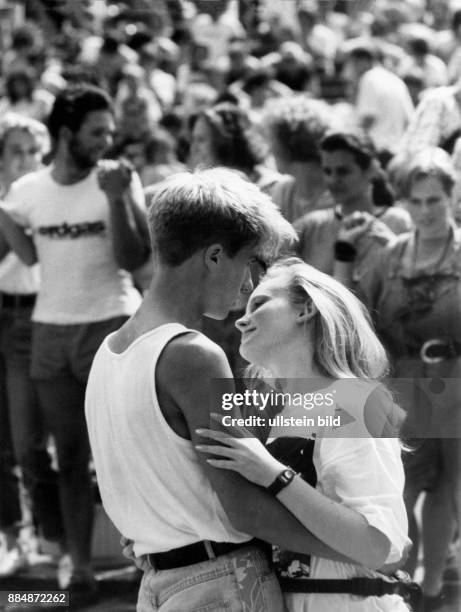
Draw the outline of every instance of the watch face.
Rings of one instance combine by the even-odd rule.
[[[282,474],[282,476],[285,481],[290,481],[294,476],[294,472],[290,469],[286,469]]]

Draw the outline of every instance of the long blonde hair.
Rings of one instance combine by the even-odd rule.
[[[330,276],[321,272],[297,258],[291,257],[277,262],[269,268],[264,278],[271,279],[281,276],[285,277],[286,287],[290,301],[297,306],[312,302],[317,311],[314,318],[314,363],[323,375],[334,378],[346,378],[350,377],[367,378],[378,380],[384,377],[389,371],[389,362],[384,348],[374,332],[369,316],[364,306],[347,288]]]

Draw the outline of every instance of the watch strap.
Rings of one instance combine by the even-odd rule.
[[[289,468],[287,468],[280,473],[276,478],[273,483],[266,488],[267,492],[271,494],[272,496],[276,496],[279,492],[289,484],[290,484],[296,475],[296,472],[295,472]]]

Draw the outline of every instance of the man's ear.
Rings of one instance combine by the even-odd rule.
[[[216,268],[220,263],[224,254],[223,246],[219,244],[213,244],[205,249],[204,254],[204,261],[206,266],[210,269]]]
[[[313,318],[317,314],[318,310],[313,301],[309,299],[299,311],[296,321],[299,324],[304,324]]]

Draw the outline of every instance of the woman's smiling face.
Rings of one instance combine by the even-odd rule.
[[[245,315],[236,322],[236,326],[242,334],[240,352],[243,357],[250,362],[261,367],[265,367],[277,360],[277,348],[283,346],[285,353],[287,348],[294,339],[298,338],[303,329],[299,323],[300,307],[296,308],[289,300],[288,293],[282,281],[284,277],[277,277],[263,280],[253,292],[248,302]]]

